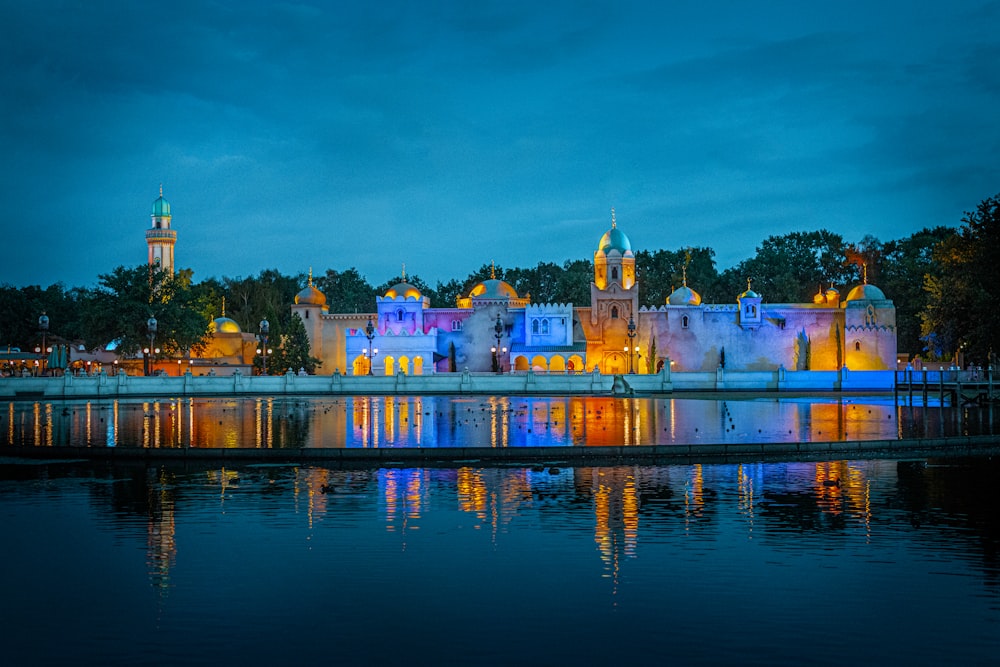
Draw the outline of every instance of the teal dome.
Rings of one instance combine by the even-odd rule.
[[[161,186],[159,197],[154,201],[153,206],[152,215],[156,217],[170,217],[170,203],[163,197],[162,188]]]
[[[626,234],[614,225],[601,237],[597,251],[607,253],[614,250],[624,254],[632,251],[630,241]]]
[[[863,300],[876,301],[887,300],[883,291],[874,285],[865,283],[853,288],[848,295],[846,301],[854,301]]]

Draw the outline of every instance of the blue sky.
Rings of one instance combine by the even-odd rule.
[[[747,257],[769,235],[828,228],[855,242],[868,233],[888,241],[939,224],[958,225],[963,213],[1000,188],[1000,1],[957,0],[950,2],[395,2],[367,3],[177,2],[0,2],[5,38],[0,43],[0,144],[3,155],[0,224],[7,251],[0,262],[0,283],[90,285],[114,266],[143,263],[150,210],[162,182],[178,235],[176,265],[194,269],[195,278],[247,276],[272,267],[286,273],[355,267],[375,285],[397,275],[401,265],[430,282],[462,277],[491,260],[508,267],[591,257],[612,209],[637,250],[711,245],[721,270]]]

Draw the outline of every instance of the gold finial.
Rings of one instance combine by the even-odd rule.
[[[685,287],[687,286],[686,277],[686,271],[687,265],[685,264],[682,269],[682,278],[683,286]]]
[[[612,229],[616,228],[616,222],[615,209],[613,206],[611,209],[612,225]]]
[[[687,285],[686,280],[686,269],[689,264],[691,260],[691,254],[689,249],[685,253],[685,262],[683,266],[683,284],[686,288]]]
[[[310,265],[308,275],[308,286],[312,287],[313,283],[312,268]]]
[[[751,289],[751,280],[753,280],[749,277],[747,277],[747,291],[750,291]]]
[[[495,261],[491,259],[491,271],[490,275],[491,279],[495,279]]]
[[[162,199],[163,195],[163,187],[162,183],[160,183],[159,188],[159,195]]]
[[[863,284],[867,284],[868,281],[867,276],[867,263],[863,263]]]
[[[402,281],[405,282],[406,278],[406,271],[405,262],[403,262],[402,265],[401,273]]]
[[[226,317],[226,308],[225,304],[226,300],[224,295],[222,298],[222,302],[221,317],[224,318]]]

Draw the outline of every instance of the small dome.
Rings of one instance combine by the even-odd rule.
[[[871,284],[865,283],[855,287],[849,292],[846,301],[869,300],[886,300],[886,297],[882,290]]]
[[[476,284],[470,291],[469,298],[509,298],[518,299],[518,295],[512,286],[503,280],[492,278]]]
[[[696,306],[701,305],[702,300],[699,294],[684,284],[683,286],[673,291],[668,297],[666,303],[669,305]]]
[[[295,304],[304,305],[326,306],[327,301],[325,295],[312,285],[311,280],[310,283],[301,291],[295,296]]]
[[[616,250],[623,254],[632,251],[630,241],[626,234],[619,229],[613,224],[612,228],[607,231],[601,238],[598,245],[598,251],[606,253]]]
[[[821,291],[814,295],[813,300],[814,304],[821,304],[826,303],[826,298],[823,292]]]
[[[419,300],[423,297],[418,288],[413,285],[406,282],[400,282],[393,286],[386,292],[385,297],[393,299],[398,298],[403,298]]]
[[[167,200],[163,196],[162,187],[161,185],[159,196],[153,203],[152,211],[152,215],[156,217],[170,217],[170,205]]]
[[[213,320],[209,327],[210,332],[214,333],[237,334],[242,333],[242,330],[237,322],[227,317],[222,316]]]
[[[738,298],[742,300],[748,298],[761,298],[760,295],[751,289],[747,289],[746,291],[740,294]]]

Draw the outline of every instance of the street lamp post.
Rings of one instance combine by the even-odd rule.
[[[47,350],[46,345],[46,339],[49,328],[49,319],[43,310],[43,312],[38,319],[38,324],[42,339],[41,354],[45,355]],[[41,368],[42,373],[44,376],[46,370],[45,363],[45,356],[42,357]]]
[[[269,327],[269,321],[265,318],[260,321],[259,326],[260,326],[262,345],[260,351],[262,358],[262,374],[267,376],[267,356],[269,351],[268,347]]]
[[[372,345],[375,334],[375,327],[372,318],[370,317],[365,328],[365,334],[369,344],[368,355],[368,375],[373,375],[373,367],[374,357]]]
[[[156,318],[151,316],[147,321],[147,334],[150,342],[146,355],[146,376],[150,375],[153,369],[152,362],[149,355],[152,355],[154,350],[154,343],[157,331],[158,324]]]
[[[503,331],[503,325],[499,312],[494,328],[496,341],[496,346],[492,348],[493,357],[494,371],[499,374],[501,371],[500,360],[498,355],[501,348],[501,342]],[[506,352],[506,347],[502,349]]]
[[[631,314],[629,320],[627,327],[627,336],[629,340],[629,346],[625,349],[628,353],[629,373],[633,373],[633,356],[632,354],[633,342],[636,336],[636,325],[633,317]],[[637,346],[635,349],[638,350]]]

